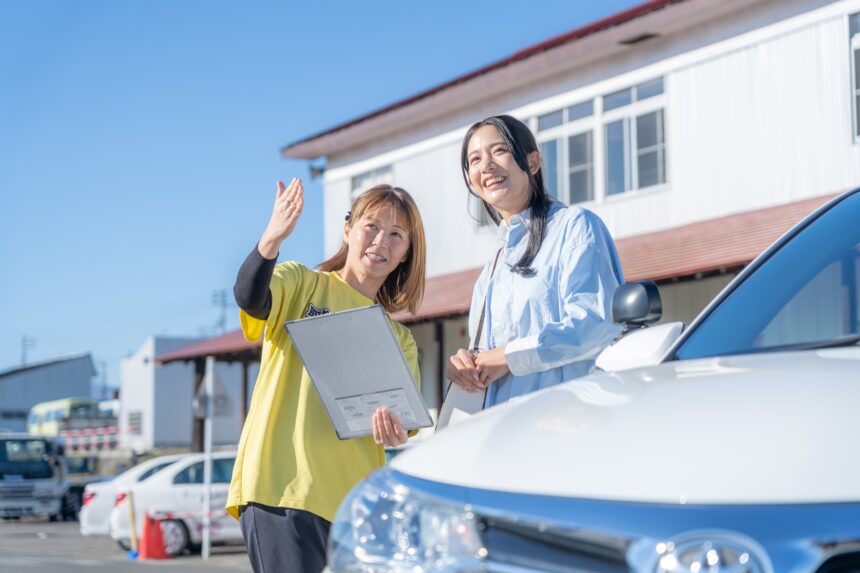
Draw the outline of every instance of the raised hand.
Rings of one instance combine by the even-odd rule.
[[[277,181],[277,194],[269,222],[258,244],[258,249],[261,255],[268,259],[274,259],[277,255],[281,244],[293,231],[302,212],[303,206],[303,192],[302,180],[293,177],[288,187],[281,180]]]

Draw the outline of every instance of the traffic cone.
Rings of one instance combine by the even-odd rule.
[[[163,535],[160,521],[151,517],[149,513],[145,513],[143,528],[138,551],[138,559],[142,560],[149,559],[166,559],[170,557],[165,551]]]

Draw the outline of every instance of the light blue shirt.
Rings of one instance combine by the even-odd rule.
[[[486,292],[486,315],[480,348],[489,349],[504,346],[510,373],[491,384],[487,389],[486,407],[587,374],[599,354],[622,330],[611,321],[611,301],[614,290],[624,281],[621,266],[613,240],[601,219],[591,211],[554,202],[550,208],[543,243],[531,266],[536,272],[529,277],[511,271],[526,250],[529,236],[525,225],[532,215],[530,209],[510,218],[509,225],[502,221],[498,229],[499,245],[502,249],[494,275],[490,278],[492,259],[484,268],[474,288],[469,319],[471,333],[475,333]]]

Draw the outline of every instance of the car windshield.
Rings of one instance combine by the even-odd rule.
[[[828,210],[785,244],[742,282],[690,333],[674,355],[680,360],[733,354],[833,346],[857,343],[860,326],[858,311],[860,304],[860,193],[854,193]]]
[[[53,474],[49,461],[49,448],[45,441],[29,439],[7,439],[0,441],[0,478],[8,478],[14,476],[18,476],[24,479],[42,479],[51,478]]]

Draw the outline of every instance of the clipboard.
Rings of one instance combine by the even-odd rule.
[[[372,435],[372,414],[380,406],[385,406],[398,416],[407,431],[432,426],[433,422],[385,313],[380,305],[375,305],[286,322],[284,325],[318,393],[339,438],[343,440]]]

